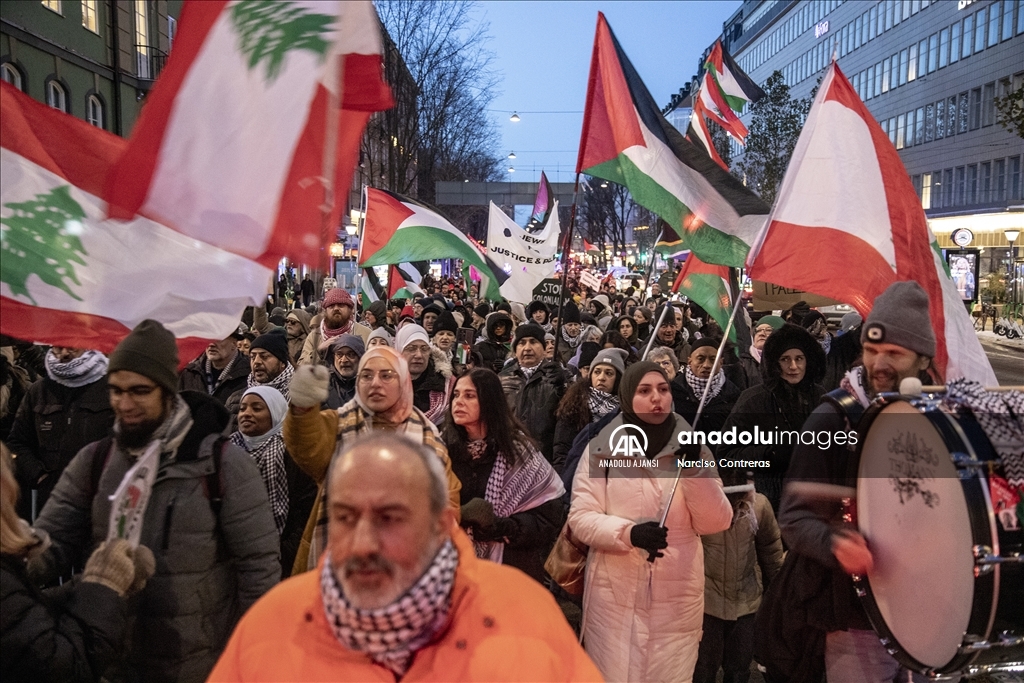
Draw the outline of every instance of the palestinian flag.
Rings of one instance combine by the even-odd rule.
[[[429,270],[429,262],[424,262],[390,265],[388,273],[388,298],[392,299],[399,298],[410,299],[423,292],[420,286],[423,275]]]
[[[465,267],[474,265],[481,274],[491,275],[481,293],[494,301],[501,298],[499,288],[507,276],[473,241],[437,212],[411,199],[380,189],[366,188],[366,213],[363,235],[360,246],[359,265],[363,267],[440,259],[462,259]]]
[[[590,73],[577,171],[625,185],[638,203],[665,219],[683,240],[684,244],[706,262],[739,267],[743,265],[747,252],[767,217],[769,207],[738,180],[723,169],[704,151],[686,139],[668,123],[614,36],[603,14],[599,13]]]
[[[706,264],[691,253],[672,287],[672,291],[681,293],[700,306],[725,330],[731,314],[732,306],[729,283],[729,268],[725,266]],[[729,337],[731,341],[736,342],[736,329],[733,325]]]
[[[743,144],[749,131],[734,111],[727,106],[722,95],[711,77],[710,73],[706,72],[697,94],[696,101],[700,103],[703,115],[714,121]]]
[[[765,96],[765,92],[742,71],[718,40],[714,45],[704,65],[705,69],[716,87],[708,89],[711,96],[719,105],[720,110],[729,109],[741,113],[743,108],[748,102],[753,104]]]
[[[666,258],[677,258],[685,254],[689,253],[684,245],[682,240],[673,228],[666,222],[659,218],[657,224],[661,231],[661,235],[655,245],[654,250]]]
[[[694,100],[690,121],[687,130],[686,138],[697,146],[703,149],[724,169],[728,171],[728,166],[719,154],[713,143],[711,134],[705,118],[706,113],[699,97]],[[705,87],[702,83],[701,90]]]
[[[383,288],[380,283],[379,279],[373,268],[364,268],[362,274],[360,285],[360,302],[364,310],[368,308],[370,304],[383,298]]]
[[[584,238],[582,241],[583,243],[583,249],[584,253],[590,253],[599,254],[600,250],[592,244],[590,243]]]

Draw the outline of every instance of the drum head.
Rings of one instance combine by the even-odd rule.
[[[882,408],[873,421],[862,444],[858,484],[857,514],[860,531],[866,538],[874,556],[874,570],[867,575],[873,599],[891,634],[906,653],[926,666],[938,668],[952,661],[962,643],[972,612],[974,584],[971,529],[966,499],[947,445],[929,419],[904,400]]]

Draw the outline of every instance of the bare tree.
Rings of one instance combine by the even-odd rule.
[[[585,184],[590,187],[583,193],[579,207],[581,234],[590,242],[598,246],[604,259],[604,247],[610,242],[613,255],[620,255],[625,249],[627,228],[630,226],[638,207],[626,187],[587,175]]]
[[[416,152],[408,163],[415,166],[415,182],[408,180],[409,192],[415,186],[418,198],[431,202],[435,195],[434,183],[439,180],[494,180],[500,178],[497,128],[487,115],[487,108],[495,96],[499,78],[493,68],[493,54],[486,48],[489,26],[485,23],[474,23],[470,16],[475,4],[465,0],[386,0],[377,4],[381,19],[417,90],[416,113],[404,112],[401,127],[403,133],[394,143]],[[410,174],[398,174],[404,180]]]

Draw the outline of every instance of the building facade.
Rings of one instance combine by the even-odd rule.
[[[22,0],[0,3],[0,77],[36,99],[116,134],[127,136],[138,117],[145,97],[163,68],[173,40],[182,0]]]
[[[833,57],[897,149],[917,191],[940,246],[946,249],[979,249],[980,273],[1004,272],[1009,264],[1009,244],[1004,230],[1024,227],[1024,140],[998,125],[994,99],[1024,86],[1024,11],[1021,0],[747,0],[724,25],[722,42],[743,70],[757,83],[763,83],[775,70],[781,71],[795,98],[809,97]],[[953,244],[952,234],[965,227],[974,237],[968,245]],[[742,147],[734,146],[734,160],[742,155]],[[749,123],[749,110],[740,117]]]

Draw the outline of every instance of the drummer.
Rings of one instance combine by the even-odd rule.
[[[842,528],[842,507],[837,501],[811,501],[786,493],[783,498],[779,518],[783,539],[792,553],[804,559],[792,558],[802,576],[793,576],[794,585],[819,588],[817,595],[800,605],[810,625],[824,633],[824,663],[828,681],[893,681],[901,667],[880,643],[854,591],[850,575],[867,573],[874,562],[865,538],[855,530]],[[828,396],[845,395],[853,407],[843,413],[836,403],[824,399],[803,425],[803,430],[833,433],[855,431],[860,415],[878,393],[898,391],[902,379],[916,377],[926,370],[935,354],[936,342],[929,316],[929,296],[916,281],[894,282],[878,297],[862,328],[863,366],[854,368],[845,375],[840,389]],[[833,445],[825,451],[814,445],[796,445],[786,479],[850,486],[856,486],[857,455],[855,446]]]

